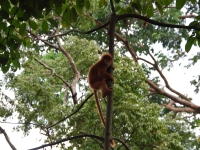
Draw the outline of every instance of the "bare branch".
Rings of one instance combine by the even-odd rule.
[[[98,27],[88,31],[82,31],[74,29],[68,31],[64,33],[59,33],[55,35],[48,37],[47,40],[48,40],[55,37],[59,36],[63,36],[73,32],[83,34],[89,34],[99,30],[109,25],[110,23],[110,21],[106,23],[101,25],[101,26]]]
[[[57,74],[53,68],[51,68],[47,65],[42,62],[36,58],[34,58],[36,61],[47,69],[53,72],[52,73],[52,74],[61,80],[62,80],[63,83],[68,87],[69,87],[69,88],[72,94],[72,90],[70,84],[65,81],[62,77]]]
[[[166,108],[172,111],[177,112],[195,112],[195,110],[191,108],[186,107],[180,108],[181,107],[176,107],[172,106],[176,103],[174,101],[170,101],[170,103],[166,105],[164,105]]]
[[[60,51],[67,57],[69,61],[71,66],[74,73],[74,77],[71,85],[72,91],[72,96],[74,104],[77,104],[77,96],[76,89],[76,85],[80,78],[80,73],[77,68],[72,57],[71,56],[63,47],[61,43],[60,38],[61,37],[57,36],[57,39],[59,50]],[[58,27],[56,31],[56,34],[59,34],[59,32],[61,24],[61,20],[59,18],[59,22]]]
[[[186,96],[175,90],[170,86],[166,78],[163,74],[159,67],[157,62],[151,53],[149,51],[149,54],[153,60],[154,62],[154,66],[153,64],[154,67],[160,75],[164,81],[167,88],[172,92],[176,94],[182,98],[188,101],[190,101],[189,98],[186,97]]]
[[[147,17],[136,14],[122,14],[124,15],[119,15],[118,17],[118,21],[126,18],[138,18],[150,23],[156,25],[164,27],[177,28],[192,29],[194,29],[200,31],[200,28],[195,26],[191,26],[177,25],[165,23],[160,22],[150,19]]]
[[[166,92],[165,90],[161,89],[151,81],[147,79],[146,81],[149,85],[151,87],[160,94],[165,96],[178,103],[190,108],[191,109],[185,109],[185,112],[189,111],[190,112],[195,112],[199,113],[200,111],[200,106],[195,105],[195,104],[190,101],[186,101],[186,100],[180,98]],[[193,111],[191,110],[192,108],[193,110]],[[181,112],[183,112],[182,110]]]
[[[76,136],[63,139],[56,142],[55,142],[48,144],[47,144],[34,148],[28,150],[36,150],[50,146],[56,145],[60,143],[75,139],[86,137],[89,137],[97,139],[103,142],[103,138],[99,136],[88,134],[82,134],[84,135],[80,135]]]
[[[191,18],[195,18],[197,16],[193,14],[190,14],[188,15],[178,17],[181,19]]]
[[[153,66],[155,65],[149,61],[148,61],[145,59],[138,57],[136,58],[139,60],[141,60]]]
[[[6,140],[10,146],[13,150],[17,150],[13,144],[11,142],[7,134],[4,129],[0,127],[0,132],[3,133]]]
[[[64,118],[60,120],[56,123],[46,128],[50,128],[55,126],[60,123],[64,121],[79,111],[87,101],[92,95],[93,97],[93,93],[89,95],[80,105],[76,110],[69,115]]]
[[[116,15],[115,8],[114,7],[113,0],[110,0],[111,9],[113,14]]]

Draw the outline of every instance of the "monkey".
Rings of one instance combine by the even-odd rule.
[[[112,91],[112,88],[109,88],[106,83],[106,80],[111,80],[114,84],[114,79],[112,75],[108,73],[107,72],[108,67],[112,67],[114,70],[113,64],[113,60],[112,56],[108,53],[104,53],[99,61],[98,61],[90,67],[88,75],[88,80],[90,87],[94,92],[94,95],[96,103],[100,117],[102,123],[105,129],[105,120],[103,116],[101,107],[99,101],[97,91],[101,90],[101,94],[102,98],[104,98],[106,97],[108,92]],[[111,142],[111,146],[112,148],[115,147],[115,143],[113,139]]]

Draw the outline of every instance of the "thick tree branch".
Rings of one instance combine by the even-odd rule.
[[[122,14],[124,15],[119,15],[118,17],[118,21],[126,18],[136,18],[141,19],[149,23],[160,26],[164,27],[177,28],[192,29],[194,29],[200,31],[200,28],[196,26],[191,26],[177,25],[165,23],[160,22],[150,19],[147,17],[136,14]]]
[[[190,108],[191,109],[195,110],[191,112],[194,112],[200,113],[200,106],[195,105],[195,104],[190,101],[185,101],[187,100],[182,99],[171,94],[162,89],[161,89],[151,81],[147,79],[146,81],[149,85],[151,87],[160,94],[165,96],[178,103]],[[191,111],[191,110],[189,111],[190,113]],[[189,109],[184,109],[187,110]],[[181,112],[183,112],[182,110]]]
[[[77,68],[73,59],[69,53],[64,49],[61,43],[60,38],[59,36],[55,37],[57,38],[58,46],[60,51],[67,57],[69,61],[71,66],[74,73],[74,75],[73,80],[71,85],[72,91],[72,96],[74,104],[77,104],[77,98],[76,85],[80,78],[80,73]],[[59,18],[59,22],[58,27],[56,31],[56,34],[59,34],[59,32],[61,24],[61,20]]]
[[[3,134],[6,140],[10,146],[13,150],[17,150],[13,144],[11,142],[7,134],[4,129],[0,127],[0,133],[4,133]]]
[[[172,92],[176,94],[182,98],[188,101],[190,101],[189,98],[186,97],[186,96],[175,90],[170,86],[166,78],[160,69],[157,62],[151,53],[149,51],[149,54],[153,60],[154,62],[153,67],[154,65],[154,67],[160,75],[164,81],[167,88]]]
[[[172,106],[176,103],[175,102],[171,100],[167,105],[164,105],[166,108],[172,111],[177,112],[192,112],[190,113],[195,112],[195,110],[191,108],[186,107],[180,108]]]

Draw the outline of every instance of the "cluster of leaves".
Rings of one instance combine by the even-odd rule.
[[[146,77],[142,69],[139,65],[133,63],[129,57],[120,54],[116,51],[115,56],[115,66],[116,68],[114,72],[115,79],[115,85],[113,119],[113,136],[122,139],[132,149],[139,149],[143,148],[148,149],[175,149],[183,149],[192,147],[194,136],[190,131],[186,130],[188,123],[177,123],[175,119],[171,120],[171,114],[169,114],[162,119],[160,119],[160,115],[161,108],[156,104],[150,103],[144,96],[147,91],[148,86],[145,82]],[[63,97],[64,99],[63,83],[51,74],[53,73],[42,66],[38,66],[38,62],[30,59],[23,64],[24,71],[13,79],[8,86],[15,89],[17,103],[15,103],[15,110],[19,115],[18,117],[19,121],[26,124],[17,127],[16,129],[20,129],[27,133],[29,131],[33,128],[41,127],[45,128],[54,124],[68,115],[80,105],[74,106],[70,103],[70,96],[68,96],[67,102],[64,106]],[[48,129],[50,135],[45,142],[56,141],[63,138],[86,133],[103,136],[103,130],[96,107],[94,98],[88,100],[86,104],[75,115],[53,127]],[[99,49],[93,41],[89,41],[72,36],[65,39],[66,41],[70,40],[72,42],[64,44],[74,59],[78,69],[81,70],[82,77],[79,83],[79,87],[84,91],[88,87],[85,83],[87,79],[85,77],[88,71],[88,67],[96,60],[98,59],[97,52]],[[69,80],[69,83],[73,74],[70,68],[69,62],[59,53],[54,53],[53,51],[49,51],[49,53],[41,57],[41,62],[54,69],[56,73]],[[62,149],[72,149],[75,147],[79,149],[83,149],[88,148],[88,144],[91,149],[99,149],[99,147],[102,143],[91,138],[82,138],[70,141],[71,146],[67,147],[63,144],[61,144]],[[105,101],[100,100],[104,114],[106,105]],[[122,145],[116,142],[119,149]],[[81,50],[84,46],[85,50]],[[90,55],[92,51],[94,55]],[[190,137],[191,141],[187,141]]]
[[[58,23],[56,17],[62,17],[62,27],[69,28],[75,26],[79,23],[79,29],[82,25],[83,28],[83,23],[80,23],[80,19],[85,18],[89,18],[85,16],[90,16],[91,12],[93,14],[94,10],[98,9],[98,13],[102,15],[108,12],[109,1],[105,0],[94,1],[84,0],[69,1],[61,0],[34,0],[36,1],[28,0],[24,1],[16,0],[1,0],[0,21],[1,21],[0,28],[1,33],[0,44],[0,61],[1,67],[4,73],[8,71],[10,67],[14,70],[20,67],[20,45],[22,45],[29,48],[32,42],[29,36],[29,32],[32,31],[38,32],[42,34],[49,32],[54,28],[58,26]],[[145,1],[133,0],[124,2],[119,0],[115,0],[116,12],[118,14],[124,14],[128,13],[135,14],[139,14],[150,18],[155,16],[157,14],[157,10],[161,15],[164,15],[167,9],[165,8],[174,3],[176,3],[176,9],[178,10],[182,8],[186,5],[194,6],[200,3],[194,0],[186,1],[176,0],[176,2],[172,0],[159,0],[152,2],[151,0]],[[190,50],[192,45],[200,43],[198,30],[193,32],[187,41],[186,48],[187,53]],[[189,25],[193,26],[198,26],[199,17],[197,16],[194,21]],[[90,22],[84,22],[87,23],[94,24],[90,19]],[[102,8],[106,8],[106,11],[102,11]],[[105,18],[109,18],[109,14],[107,14]]]

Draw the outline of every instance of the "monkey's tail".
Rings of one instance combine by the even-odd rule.
[[[105,120],[103,116],[102,111],[98,97],[97,92],[97,90],[94,90],[94,94],[96,103],[98,110],[101,121],[105,129],[105,124],[106,126],[105,121]]]
[[[105,119],[104,119],[102,111],[99,100],[97,93],[97,90],[94,90],[94,94],[96,103],[100,117],[102,123],[105,129],[106,124],[105,123]],[[115,143],[114,140],[111,140],[111,147],[114,148],[115,147]]]

